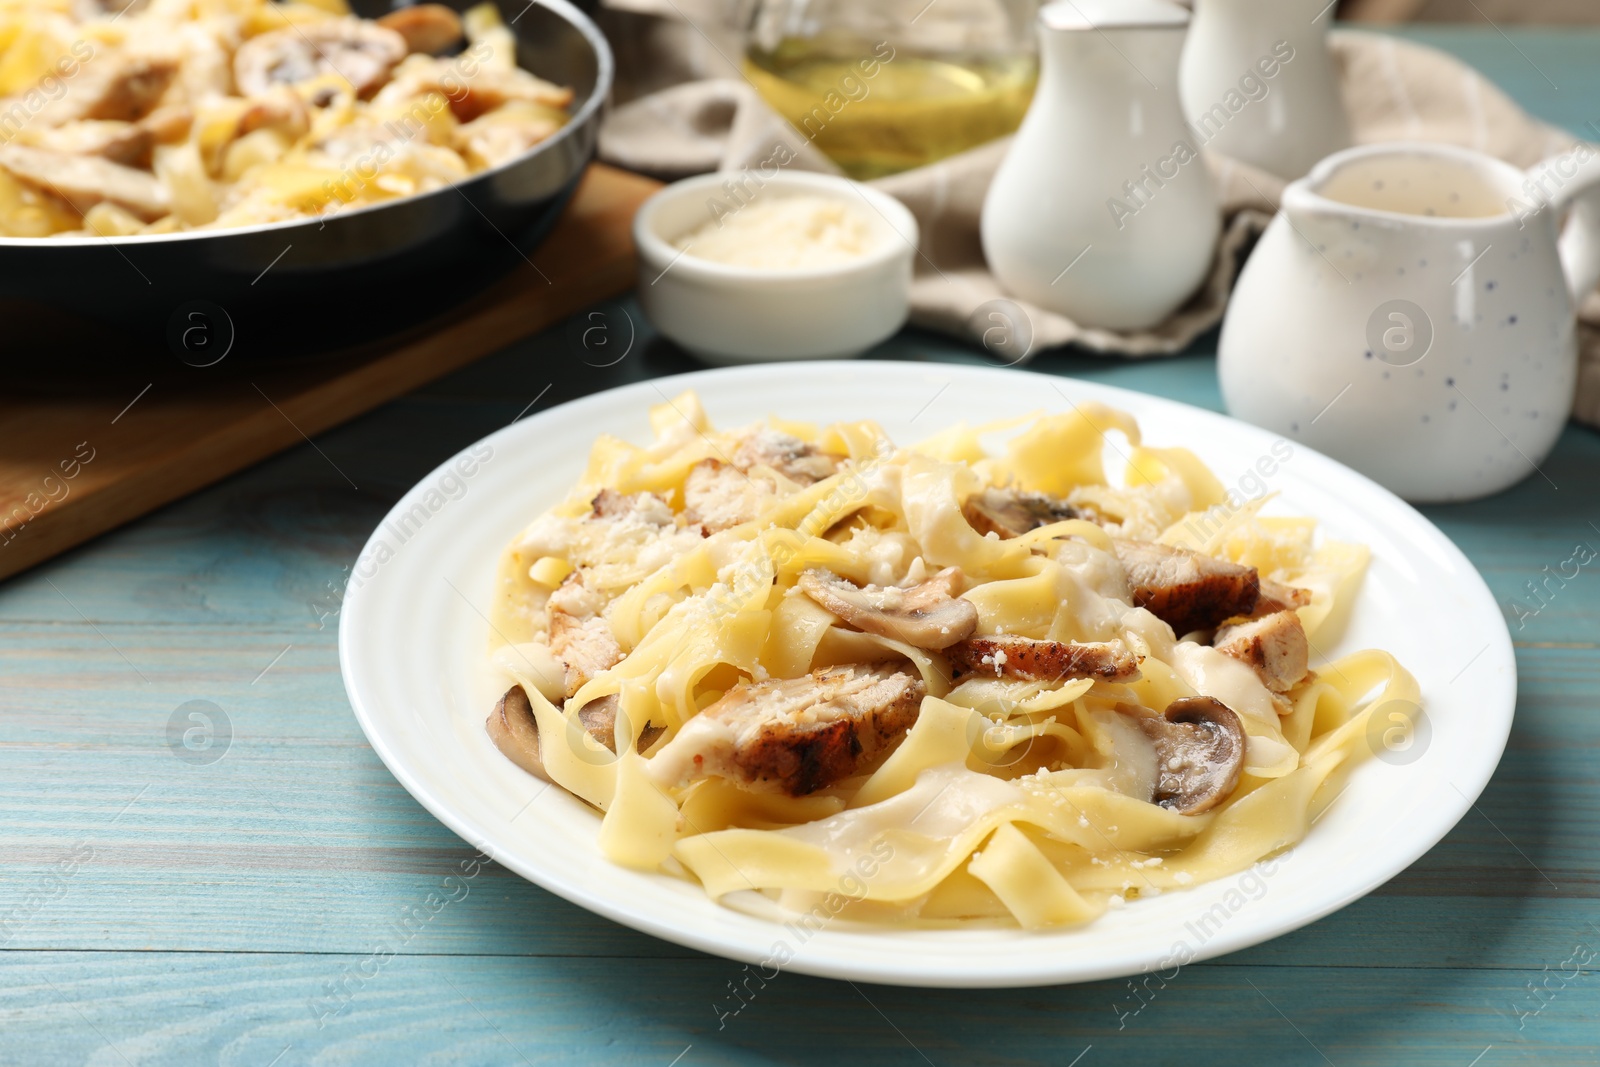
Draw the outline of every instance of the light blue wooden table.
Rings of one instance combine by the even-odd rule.
[[[645,334],[627,359],[604,371],[585,366],[573,330],[560,328],[336,430],[307,445],[0,586],[0,1065],[544,1064],[926,1063],[1447,1065],[1600,1063],[1600,579],[1587,568],[1514,632],[1522,693],[1508,754],[1480,803],[1434,851],[1373,895],[1299,933],[1187,970],[1141,1007],[1125,982],[1007,992],[909,991],[783,975],[720,1029],[716,1012],[740,967],[617,927],[490,865],[436,910],[425,902],[472,851],[410,799],[373,755],[348,710],[336,663],[337,591],[364,538],[393,500],[439,460],[511,419],[546,388],[540,408],[612,385],[691,368],[682,355]],[[1582,542],[1600,548],[1600,435],[1570,427],[1540,477],[1488,502],[1428,510],[1485,574],[1503,606]],[[1499,32],[1487,28],[1416,33],[1469,59],[1542,116],[1577,131],[1600,115],[1600,32]],[[1181,358],[1133,366],[1055,354],[1035,367],[1220,408],[1210,339]],[[209,761],[179,758],[168,728],[190,700],[222,709]],[[909,330],[876,353],[881,358],[976,362],[976,352]]]

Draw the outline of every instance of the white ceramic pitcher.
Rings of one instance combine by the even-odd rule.
[[[1283,205],[1247,262],[1226,316],[1219,349],[1219,375],[1229,412],[1343,460],[1414,502],[1474,500],[1530,476],[1553,446],[1572,408],[1577,370],[1576,304],[1600,281],[1600,152],[1584,145],[1527,173],[1474,151],[1439,145],[1403,143],[1354,148],[1331,157],[1285,191]]]
[[[1195,138],[1206,147],[1289,180],[1304,176],[1318,161],[1352,143],[1337,75],[1325,36],[1333,15],[1330,0],[1198,0],[1182,62],[1180,84],[1184,109]]]
[[[1061,0],[1039,10],[1041,77],[1032,105],[988,191],[981,218],[981,237],[987,261],[999,282],[1014,294],[1089,327],[1131,331],[1159,324],[1188,299],[1208,274],[1220,229],[1219,203],[1209,172],[1190,141],[1178,99],[1177,72],[1189,13],[1166,0]]]

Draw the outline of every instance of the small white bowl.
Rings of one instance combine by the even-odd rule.
[[[707,362],[717,364],[852,357],[895,333],[906,320],[913,263],[919,232],[915,218],[896,198],[841,177],[802,172],[779,172],[769,175],[750,172],[709,174],[682,180],[660,190],[639,208],[632,230],[639,257],[639,299],[647,316],[662,333]],[[715,262],[678,249],[673,242],[716,218],[711,205],[736,206],[733,182],[743,182],[742,199],[797,195],[832,196],[851,206],[870,226],[874,244],[867,254],[848,263],[818,268],[766,270]]]

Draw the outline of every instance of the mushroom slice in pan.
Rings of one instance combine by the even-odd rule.
[[[947,649],[946,654],[959,674],[970,673],[1026,681],[1054,681],[1088,678],[1111,682],[1129,681],[1140,677],[1139,658],[1120,642],[1091,643],[1059,642],[999,635],[972,638]]]
[[[495,745],[505,756],[522,769],[545,780],[551,780],[543,765],[540,735],[528,696],[520,685],[513,685],[497,702],[486,722],[487,733]],[[578,711],[579,722],[587,734],[612,752],[616,752],[615,725],[620,705],[617,697],[613,695],[593,701]],[[642,754],[664,733],[664,728],[647,723],[640,732],[635,748]]]
[[[1178,637],[1197,630],[1211,630],[1230,618],[1252,614],[1261,591],[1257,570],[1233,562],[1158,543],[1115,539],[1112,548],[1125,569],[1135,605],[1146,609],[1169,624]]]
[[[1302,624],[1296,611],[1284,610],[1246,621],[1224,626],[1216,631],[1213,643],[1218,650],[1251,666],[1267,687],[1276,693],[1283,693],[1292,689],[1304,679],[1308,671],[1308,641]]]
[[[680,787],[700,778],[720,776],[760,791],[780,791],[792,796],[804,796],[854,774],[896,744],[916,721],[926,689],[919,675],[894,667],[857,664],[816,670],[800,678],[740,683],[691,720],[652,759],[654,777],[665,786]]]
[[[905,642],[913,647],[936,650],[946,648],[971,636],[979,622],[976,605],[956,595],[963,582],[960,568],[948,568],[919,584],[908,588],[870,585],[858,587],[839,575],[822,568],[811,568],[801,574],[797,585],[811,599],[857,630]]]
[[[240,92],[248,97],[263,94],[274,85],[299,83],[324,74],[336,74],[349,82],[359,97],[368,98],[389,79],[392,68],[407,55],[409,48],[406,38],[392,29],[356,18],[342,18],[266,32],[244,42],[234,54],[234,76]]]
[[[1237,786],[1245,759],[1246,736],[1237,714],[1218,700],[1204,696],[1181,699],[1170,704],[1162,716],[1140,716],[1135,720],[1156,747],[1158,779],[1153,802],[1185,816],[1210,811],[1230,797]]]
[[[1043,493],[1006,489],[990,488],[969,498],[963,505],[963,514],[969,524],[982,536],[992,532],[1002,540],[1014,538],[1046,525],[1074,519],[1091,519],[1090,513]]]

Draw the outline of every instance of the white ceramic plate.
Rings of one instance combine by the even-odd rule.
[[[1301,447],[1266,481],[1287,509],[1317,517],[1329,536],[1369,544],[1374,559],[1348,628],[1328,657],[1370,646],[1390,650],[1416,674],[1424,693],[1427,726],[1410,750],[1364,761],[1308,838],[1270,868],[1133,903],[1085,927],[1047,934],[988,928],[906,931],[833,922],[814,934],[715,903],[686,881],[619,868],[604,859],[596,843],[598,816],[576,799],[517,770],[490,744],[482,725],[500,686],[484,666],[491,578],[502,546],[576,481],[595,435],[606,431],[639,443],[651,439],[646,409],[686,388],[697,389],[716,425],[730,428],[772,414],[814,422],[876,418],[898,442],[909,443],[961,419],[984,421],[1096,399],[1134,413],[1151,445],[1189,445],[1232,487],[1240,482],[1276,440],[1263,430],[1175,402],[1097,385],[1011,370],[910,364],[854,362],[766,366],[704,372],[627,386],[529,417],[483,440],[418,483],[374,533],[353,573],[342,609],[340,643],[343,675],[355,714],[377,753],[402,784],[443,822],[517,873],[589,910],[658,937],[752,964],[792,953],[789,969],[816,975],[895,984],[968,987],[1036,985],[1112,978],[1233,951],[1298,928],[1361,897],[1412,863],[1450,830],[1486,785],[1503,751],[1515,703],[1515,668],[1510,636],[1490,592],[1467,559],[1441,532],[1400,499],[1339,463]]]

